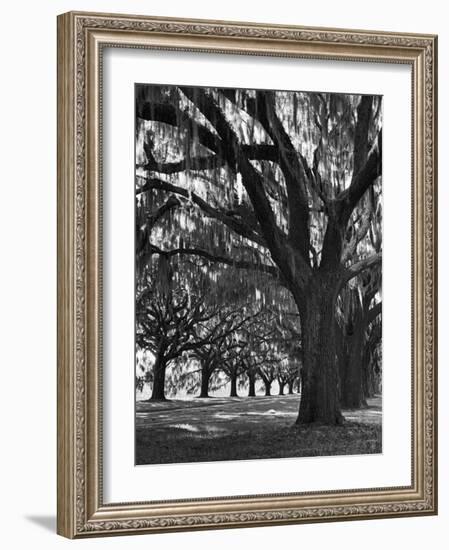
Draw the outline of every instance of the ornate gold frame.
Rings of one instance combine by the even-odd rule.
[[[58,18],[58,534],[73,538],[102,535],[255,526],[294,523],[435,514],[437,510],[436,370],[437,334],[437,293],[436,176],[437,36],[208,21],[70,12]],[[410,487],[220,498],[185,501],[108,504],[102,502],[101,379],[102,356],[101,351],[101,155],[100,150],[101,52],[105,45],[120,47],[176,49],[196,51],[368,61],[409,64],[412,68],[413,154],[413,309],[412,483]]]

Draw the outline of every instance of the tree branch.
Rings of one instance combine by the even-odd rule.
[[[148,216],[146,224],[143,228],[136,228],[136,252],[137,256],[140,256],[144,250],[147,243],[149,239],[151,231],[155,224],[168,212],[172,210],[180,205],[180,201],[174,196],[170,196],[167,200],[163,205],[159,207],[157,211]]]
[[[186,111],[182,111],[170,103],[151,103],[147,102],[141,103],[137,102],[136,109],[136,116],[144,120],[164,123],[182,129],[188,130],[192,136],[197,136],[200,143],[213,152],[218,154],[221,151],[222,143],[218,135],[216,135],[204,126],[194,121]]]
[[[156,178],[149,178],[141,188],[136,190],[136,194],[141,194],[153,189],[158,189],[178,194],[192,201],[198,206],[210,217],[220,221],[239,235],[252,241],[261,246],[267,247],[264,239],[252,228],[243,221],[225,213],[218,209],[211,206],[198,195],[183,188]]]
[[[218,155],[212,155],[189,157],[176,162],[161,163],[156,161],[151,151],[148,151],[148,147],[145,147],[145,152],[149,161],[144,164],[137,164],[135,168],[166,174],[173,174],[188,170],[201,171],[213,170],[221,167],[226,164],[226,159]],[[251,145],[241,144],[242,149],[250,160],[265,161],[277,162],[278,158],[278,153],[276,148],[272,145],[260,144]]]
[[[269,274],[275,278],[279,278],[280,274],[278,269],[274,266],[263,264],[259,264],[243,260],[234,260],[231,258],[212,254],[205,250],[194,248],[181,248],[165,251],[154,245],[150,244],[150,249],[153,254],[159,254],[167,257],[171,257],[177,255],[191,255],[203,258],[214,263],[220,263],[228,265],[238,269],[245,269],[258,271]]]
[[[280,268],[287,280],[293,280],[296,276],[292,269],[291,256],[287,250],[285,234],[278,227],[274,213],[264,189],[263,179],[251,164],[240,143],[237,136],[226,119],[223,113],[212,97],[203,90],[199,88],[181,87],[181,91],[186,95],[211,123],[217,131],[226,147],[222,151],[226,157],[228,165],[241,173],[243,184],[251,201],[265,241],[275,262]]]
[[[376,318],[378,315],[382,313],[382,302],[379,302],[368,311],[368,324],[372,323]]]
[[[353,224],[353,232],[352,236],[350,240],[346,245],[343,252],[342,256],[341,261],[344,264],[351,259],[356,251],[358,245],[366,235],[370,226],[371,222],[371,209],[366,208],[361,217],[360,224],[356,230]]]
[[[199,156],[187,158],[176,162],[160,163],[154,160],[154,158],[150,159],[146,164],[141,165],[137,165],[137,168],[142,168],[145,170],[166,174],[173,174],[188,170],[198,171],[211,170],[221,167],[225,164],[225,160],[216,155],[210,155],[208,156]]]
[[[257,116],[265,130],[279,150],[279,164],[283,172],[286,184],[289,210],[289,238],[301,252],[304,259],[308,264],[309,258],[308,197],[306,189],[307,179],[305,167],[307,163],[295,149],[276,112],[275,95],[273,91],[256,91],[256,102]]]
[[[265,144],[251,144],[253,145],[242,144],[241,146],[243,151],[248,158],[248,159],[262,161],[262,160],[271,161],[277,163],[279,162],[279,149],[275,145]]]
[[[364,194],[368,189],[382,173],[382,129],[377,136],[377,146],[373,147],[363,167],[356,173],[354,172],[350,186],[337,197],[337,201],[341,206],[341,224],[345,226],[352,212]]]
[[[377,253],[366,258],[356,263],[345,269],[343,279],[345,283],[358,275],[365,270],[374,266],[382,262],[382,253]]]
[[[252,160],[274,160],[276,151],[270,146],[265,145],[249,146],[240,143],[238,138],[224,114],[211,95],[201,88],[179,87],[180,90],[205,117],[211,124],[218,135],[202,125],[194,122],[186,111],[181,112],[172,105],[143,103],[137,106],[139,116],[146,120],[155,120],[176,126],[188,128],[192,135],[197,135],[199,142],[225,160],[229,169],[235,173],[240,172],[243,184],[251,201],[263,238],[264,243],[269,249],[274,262],[278,265],[286,280],[297,285],[300,279],[308,277],[311,269],[308,254],[308,242],[306,242],[306,253],[300,254],[301,243],[295,238],[288,243],[286,236],[277,224],[275,216],[266,192],[263,178],[251,163]],[[305,232],[308,230],[308,216],[299,216]],[[292,209],[294,216],[291,220],[294,226],[298,217],[298,210]],[[182,165],[178,164],[175,169],[180,170]],[[175,170],[172,165],[169,170]]]
[[[373,95],[363,95],[357,107],[357,120],[354,139],[354,162],[353,173],[358,174],[366,162],[369,149],[369,129],[370,125],[373,101]]]

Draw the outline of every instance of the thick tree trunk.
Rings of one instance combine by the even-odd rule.
[[[165,382],[166,370],[167,364],[165,360],[162,356],[157,356],[153,369],[153,374],[154,374],[152,394],[150,400],[153,401],[162,401],[166,400],[165,393]]]
[[[381,367],[377,364],[376,364],[372,366],[370,370],[372,379],[372,396],[379,395],[382,393],[382,382]]]
[[[203,365],[202,368],[201,388],[199,397],[201,398],[205,398],[209,397],[208,390],[209,392],[209,387],[210,373],[209,369],[207,365]]]
[[[236,397],[238,396],[237,389],[237,375],[235,374],[234,373],[231,377],[231,382],[230,397]]]
[[[293,394],[293,388],[294,382],[289,382],[288,385],[288,394]]]
[[[342,403],[344,398],[343,394],[344,390],[344,383],[346,376],[346,372],[349,361],[348,339],[347,336],[347,325],[341,326],[336,321],[335,325],[336,341],[336,349],[339,378],[341,386],[341,397]]]
[[[381,336],[381,333],[373,336],[372,333],[364,349],[364,365],[365,365],[363,382],[365,390],[365,397],[373,397],[377,394],[381,394],[381,368],[376,357],[374,355],[375,348],[379,344],[379,340]]]
[[[255,385],[255,376],[251,375],[249,375],[249,382],[248,393],[248,397],[254,397],[256,396]]]
[[[365,348],[365,335],[367,327],[367,307],[358,306],[348,326],[350,333],[346,333],[345,343],[347,348],[346,360],[343,369],[341,399],[343,408],[357,409],[366,407],[365,378],[366,369],[365,364],[366,357]]]
[[[373,375],[373,367],[370,363],[369,354],[366,346],[363,356],[362,384],[363,394],[365,400],[374,396]]]
[[[285,383],[283,383],[279,382],[279,395],[284,395],[284,391]]]
[[[264,379],[265,391],[265,396],[271,396],[271,382],[265,381]]]
[[[365,400],[363,390],[363,380],[362,376],[363,366],[363,340],[364,330],[358,327],[355,334],[350,338],[349,345],[350,346],[349,353],[348,362],[345,373],[345,378],[343,382],[342,395],[342,406],[346,408],[357,409],[362,408],[365,404]]]
[[[343,420],[340,407],[339,390],[339,380],[336,353],[335,311],[336,287],[329,282],[321,282],[324,284],[317,285],[305,292],[302,313],[302,334],[304,354],[303,376],[300,405],[297,424],[306,424],[315,422],[330,425],[342,424]],[[336,277],[329,277],[328,281],[336,280]]]

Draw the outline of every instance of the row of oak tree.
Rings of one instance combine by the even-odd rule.
[[[179,388],[199,383],[202,395],[224,375],[231,381],[231,393],[237,393],[237,380],[245,380],[252,395],[256,378],[289,381],[299,379],[300,395],[298,423],[342,423],[342,407],[363,407],[366,397],[379,390],[381,377],[382,139],[382,97],[339,94],[140,85],[136,89],[136,346],[151,353],[152,366],[136,383],[152,383],[152,399],[163,399],[167,383]],[[201,366],[192,373],[192,361]]]

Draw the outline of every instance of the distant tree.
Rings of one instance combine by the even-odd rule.
[[[287,356],[285,360],[279,365],[277,372],[277,378],[279,386],[279,395],[284,395],[284,390],[287,386],[288,390],[288,393],[292,394],[293,392],[294,385],[297,380],[299,376],[299,364]]]
[[[192,296],[188,290],[183,288],[175,288],[166,293],[160,293],[156,290],[147,290],[138,298],[136,342],[138,346],[152,352],[154,356],[154,363],[152,367],[153,385],[151,400],[165,400],[165,384],[166,370],[170,363],[180,358],[184,354],[193,351],[203,345],[202,341],[198,340],[195,330],[196,324],[207,319],[210,315],[204,308],[201,297]]]
[[[276,380],[277,374],[277,364],[272,362],[266,362],[266,364],[258,368],[258,373],[262,380],[264,384],[265,388],[265,396],[271,396],[271,389],[272,383]]]
[[[204,341],[203,345],[197,348],[194,353],[201,363],[201,384],[200,397],[208,397],[210,379],[215,370],[224,371],[231,381],[231,396],[237,396],[237,377],[246,370],[244,362],[242,361],[243,349],[246,345],[241,336],[243,330],[250,331],[250,326],[261,312],[247,304],[241,303],[233,306],[224,306],[218,310],[216,315],[205,322],[198,323],[196,329],[198,339]]]

